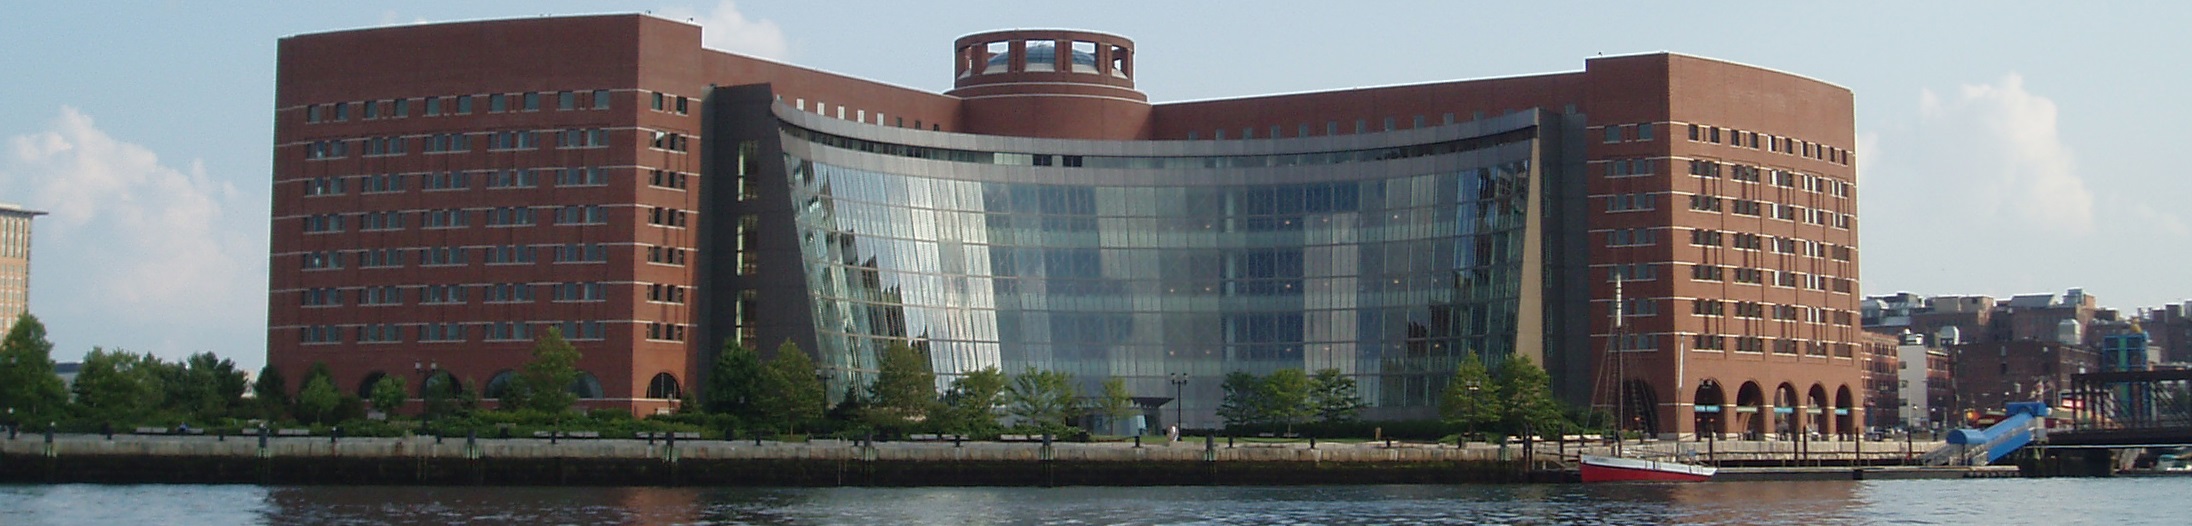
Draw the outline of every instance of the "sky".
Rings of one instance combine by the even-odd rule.
[[[2192,5],[2175,2],[2046,3],[2040,2],[1457,2],[1109,1],[1097,3],[978,1],[941,3],[861,0],[449,1],[334,2],[82,0],[12,4],[0,20],[0,200],[50,212],[36,225],[31,308],[47,325],[58,360],[71,361],[99,345],[175,358],[208,350],[254,369],[264,363],[275,52],[278,38],[306,33],[413,23],[645,11],[703,24],[706,46],[932,91],[949,89],[953,38],[992,29],[1066,27],[1122,34],[1137,42],[1137,84],[1153,101],[1162,102],[1580,70],[1589,56],[1670,51],[1789,71],[1850,88],[1856,94],[1861,285],[1865,294],[2018,294],[2083,288],[2107,306],[2128,311],[2192,299],[2192,275],[2176,265],[2192,254],[2192,213],[2170,203],[2192,194],[2183,153],[2192,106],[2178,90],[2189,85]]]

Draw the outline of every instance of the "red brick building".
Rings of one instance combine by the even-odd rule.
[[[672,406],[725,339],[767,348],[788,339],[813,352],[835,383],[869,375],[877,341],[923,345],[943,376],[983,366],[1062,368],[1086,380],[1123,376],[1137,396],[1182,398],[1190,425],[1210,425],[1224,371],[1333,367],[1362,378],[1377,417],[1425,417],[1461,353],[1529,357],[1549,368],[1563,397],[1584,404],[1610,345],[1624,349],[1629,419],[1656,433],[1853,429],[1862,420],[1866,382],[1858,327],[1853,109],[1849,89],[1774,70],[1668,53],[1588,59],[1577,72],[1153,105],[1134,86],[1135,45],[1125,37],[1081,31],[1035,30],[973,34],[955,41],[955,90],[936,94],[701,48],[700,27],[646,16],[616,15],[436,24],[303,35],[280,43],[269,361],[293,376],[315,361],[327,363],[342,386],[362,390],[380,375],[448,375],[473,390],[527,361],[531,338],[560,325],[585,354],[588,403],[647,411]],[[1616,346],[1610,320],[1616,274],[1623,276],[1628,326]],[[879,179],[894,192],[868,202],[847,197],[846,185]],[[1445,188],[1477,188],[1473,176],[1516,195],[1455,198]],[[1217,233],[1169,233],[1197,213],[1235,214],[1198,224]],[[1040,229],[1048,242],[1010,237],[1021,228]],[[1174,195],[1191,204],[1136,211]],[[946,198],[959,186],[991,200]],[[1195,252],[1241,242],[1256,251]],[[1399,186],[1441,191],[1426,202]],[[1035,274],[1006,276],[1015,260]]]

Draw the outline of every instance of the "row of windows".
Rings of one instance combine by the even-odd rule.
[[[477,132],[485,137],[489,151],[526,150],[538,149],[541,145],[540,130],[506,130],[490,132]],[[606,147],[610,145],[608,130],[599,128],[548,130],[554,135],[558,149],[577,149]],[[470,132],[449,133],[418,135],[422,152],[432,154],[471,152]],[[357,139],[363,156],[372,157],[399,156],[407,153],[410,136],[391,136],[387,137],[370,137]],[[307,160],[339,159],[348,156],[350,139],[330,139],[306,142],[305,147]],[[683,136],[677,136],[674,148],[662,145],[663,132],[653,132],[658,148],[686,151]]]
[[[1733,180],[1757,183],[1768,183],[1778,187],[1799,189],[1812,193],[1823,193],[1842,198],[1850,197],[1854,191],[1854,185],[1845,181],[1788,170],[1774,169],[1764,169],[1755,166],[1700,159],[1688,160],[1689,175],[1712,178],[1727,177]],[[1613,175],[1613,169],[1609,167],[1609,175]]]
[[[1714,248],[1719,248],[1723,245],[1738,250],[1773,250],[1773,254],[1794,254],[1798,256],[1809,256],[1813,259],[1832,259],[1836,261],[1850,261],[1850,257],[1857,253],[1846,245],[1786,237],[1772,237],[1768,235],[1753,235],[1749,232],[1725,232],[1708,228],[1690,228],[1690,245],[1710,245]],[[1611,248],[1622,248],[1626,245],[1654,245],[1660,241],[1656,231],[1646,225],[1639,228],[1612,228],[1607,231],[1607,245]]]
[[[662,284],[649,284],[647,295],[647,301],[680,304],[686,303],[688,288],[683,286]]]
[[[480,95],[430,96],[421,98],[384,99],[313,104],[306,107],[306,123],[341,122],[349,120],[354,107],[360,120],[407,118],[412,116],[412,101],[416,100],[423,116],[466,115],[473,113],[475,96],[486,98],[489,114],[513,111],[540,111],[550,96],[557,111],[569,111],[585,109],[602,110],[611,108],[611,98],[608,90],[593,90],[589,92],[578,91],[503,93]],[[680,114],[684,104],[680,96]]]
[[[416,251],[419,266],[455,266],[468,264],[468,254],[475,249],[485,252],[487,264],[526,264],[536,262],[534,245],[501,245],[481,247],[432,247],[413,249],[391,248],[350,251],[324,251],[304,253],[301,258],[302,269],[309,270],[345,268],[346,259],[355,259],[359,268],[401,267],[409,254]],[[571,244],[552,245],[556,263],[606,263],[606,250],[602,244]],[[684,265],[683,249],[673,249],[679,252],[675,264]]]
[[[1228,136],[1232,128],[1222,127],[1214,129],[1211,136],[1212,140],[1245,139],[1258,139],[1258,126],[1244,126],[1237,129],[1239,134]],[[1389,132],[1401,129],[1398,117],[1386,116],[1379,121],[1374,131]],[[1374,127],[1368,118],[1357,118],[1351,124],[1351,134],[1371,133]],[[1327,120],[1322,127],[1322,136],[1336,136],[1342,133],[1342,120]],[[1262,127],[1264,131],[1261,137],[1273,139],[1286,137],[1283,125],[1274,124]],[[1310,122],[1299,122],[1294,128],[1293,137],[1311,137],[1314,129]],[[1413,115],[1408,122],[1411,129],[1431,126],[1426,115]],[[1440,120],[1442,125],[1451,125],[1458,121],[1455,113],[1444,113]],[[1186,140],[1200,140],[1202,136],[1199,130],[1189,130]],[[1471,120],[1482,120],[1485,113],[1478,111],[1472,114]]]
[[[658,131],[653,131],[650,147],[655,149],[678,152],[687,152],[689,148],[688,137],[679,133]]]
[[[874,112],[873,124],[880,125],[889,125],[901,128],[907,128],[906,119],[902,116],[893,118],[887,118],[884,112]],[[831,105],[819,100],[814,103],[814,113],[818,115],[830,116]],[[932,131],[941,131],[940,124],[933,123],[925,125],[921,119],[915,119],[911,128],[917,130],[926,128]],[[871,123],[866,110],[853,109],[851,120],[864,123]],[[835,112],[834,117],[841,120],[847,120],[847,108],[843,105],[834,106]],[[803,98],[796,98],[794,105],[799,111],[807,111],[807,101]],[[886,124],[887,121],[895,124]]]
[[[1643,193],[1635,193],[1633,194],[1619,194],[1607,196],[1607,211],[1612,212],[1637,211],[1647,211],[1656,209],[1656,199],[1653,194]]]
[[[810,130],[782,121],[782,131],[793,138],[842,149],[889,155],[955,162],[1023,166],[1048,166],[1135,169],[1183,169],[1300,166],[1382,161],[1441,155],[1488,148],[1497,145],[1534,139],[1533,129],[1520,129],[1489,135],[1443,142],[1393,147],[1292,154],[1222,156],[1156,156],[1148,157],[1059,155],[979,151],[904,145],[847,137]]]
[[[474,178],[485,179],[487,189],[538,188],[542,170],[553,175],[557,186],[568,187],[605,186],[608,182],[608,170],[600,167],[570,167],[565,168],[512,168],[493,170],[377,174],[354,176],[335,176],[311,178],[302,181],[304,196],[324,196],[343,195],[349,188],[351,179],[357,179],[357,186],[362,193],[389,193],[406,191],[414,175],[418,178],[422,190],[457,190],[470,189]]]
[[[685,341],[687,337],[687,326],[673,323],[649,322],[646,327],[646,338],[652,340]]]
[[[1726,211],[1738,215],[1760,217],[1770,213],[1773,219],[1794,221],[1846,230],[1854,220],[1852,215],[1835,213],[1829,210],[1810,208],[1788,204],[1775,204],[1761,201],[1725,198],[1708,194],[1691,194],[1688,199],[1690,209],[1694,211],[1717,212],[1724,210],[1724,201],[1727,205]]]
[[[646,262],[679,266],[684,266],[687,262],[689,251],[683,248],[654,246],[648,246],[646,250]]]
[[[1797,255],[1815,258],[1826,258],[1838,261],[1849,261],[1854,253],[1851,247],[1796,238],[1694,228],[1690,232],[1690,244],[1700,246],[1731,246],[1738,249],[1759,250],[1769,246],[1774,253]]]
[[[1753,336],[1729,336],[1710,334],[1699,334],[1692,337],[1692,349],[1717,351],[1730,350],[1729,346],[1732,342],[1735,352],[1766,353],[1770,342],[1772,354],[1796,355],[1800,353],[1811,356],[1825,357],[1830,355],[1847,358],[1853,355],[1854,344],[1825,342],[1791,339],[1771,339]]]
[[[1690,349],[1702,351],[1722,351],[1733,350],[1737,352],[1766,353],[1770,349],[1773,354],[1794,355],[1801,354],[1819,357],[1835,356],[1847,358],[1853,356],[1854,344],[1793,339],[1768,338],[1753,336],[1734,336],[1714,334],[1697,334],[1689,336]],[[1615,344],[1621,350],[1654,350],[1660,347],[1659,336],[1650,334],[1615,334]]]
[[[1639,123],[1635,124],[1615,124],[1603,126],[1603,143],[1615,143],[1631,141],[1651,141],[1655,139],[1654,125],[1650,123]]]
[[[485,303],[524,303],[534,301],[536,286],[550,287],[552,302],[588,302],[605,300],[605,290],[601,282],[568,282],[548,284],[522,283],[507,283],[472,285],[457,284],[409,286],[374,286],[355,289],[355,300],[359,306],[387,306],[404,305],[412,295],[405,290],[415,290],[417,303],[423,305],[468,304],[472,289],[478,288]],[[311,288],[300,291],[300,307],[346,306],[346,290],[341,288]],[[683,303],[685,296],[684,287],[676,287],[675,301],[657,299],[665,285],[650,285],[650,300]]]
[[[688,97],[668,94],[659,92],[648,92],[650,103],[650,111],[667,112],[682,115],[688,114],[689,101]]]
[[[662,207],[649,207],[649,224],[681,228],[688,226],[689,216],[688,211]]]
[[[472,327],[479,327],[485,341],[514,341],[531,340],[536,331],[544,331],[550,327],[556,327],[566,340],[586,341],[603,339],[605,323],[600,321],[561,321],[557,322],[454,322],[413,324],[370,324],[355,326],[349,331],[344,331],[342,326],[318,325],[299,327],[299,342],[309,344],[343,343],[346,332],[358,343],[399,343],[404,341],[405,327],[412,327],[413,337],[419,342],[456,342],[469,341]]]
[[[1751,149],[1763,149],[1777,153],[1800,156],[1846,166],[1849,162],[1849,152],[1838,148],[1793,138],[1736,129],[1696,124],[1688,124],[1688,140],[1696,142],[1707,142]]]
[[[1770,281],[1774,286],[1824,291],[1829,290],[1839,293],[1850,293],[1855,289],[1853,280],[1817,274],[1809,274],[1800,272],[1700,264],[1692,264],[1691,269],[1691,279],[1699,281],[1728,281],[1729,270],[1734,270],[1734,282],[1763,285]]]
[[[1648,246],[1656,243],[1655,231],[1650,228],[1634,228],[1614,229],[1609,232],[1607,246],[1611,247],[1632,246]]]

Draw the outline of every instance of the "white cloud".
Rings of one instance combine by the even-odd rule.
[[[39,221],[34,242],[34,308],[54,326],[53,312],[80,318],[74,325],[110,328],[113,333],[77,335],[142,340],[133,343],[150,343],[170,335],[127,334],[132,327],[171,327],[194,324],[214,324],[229,328],[263,327],[266,253],[260,231],[244,232],[236,224],[263,224],[239,219],[264,213],[234,185],[208,177],[203,162],[193,161],[183,170],[164,164],[150,149],[109,136],[89,116],[65,106],[46,131],[12,137],[8,156],[0,164],[0,188],[27,207],[47,210],[53,215]],[[133,342],[106,341],[107,346]]]
[[[785,60],[788,56],[789,46],[782,30],[772,20],[750,19],[738,9],[732,0],[723,0],[711,11],[701,14],[688,7],[673,7],[660,10],[664,17],[680,20],[687,20],[703,26],[703,43],[705,47],[776,60]]]
[[[2011,74],[1992,84],[1964,85],[1946,97],[1929,89],[1921,91],[1918,141],[1904,152],[1915,160],[1916,171],[1902,176],[1923,181],[1913,181],[1946,209],[1940,211],[1983,222],[2007,222],[2006,226],[2036,228],[2063,233],[2088,233],[2095,225],[2094,195],[2077,171],[2075,158],[2058,133],[2058,109],[2051,99],[2026,91],[2021,75]]]

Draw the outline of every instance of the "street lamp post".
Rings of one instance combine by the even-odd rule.
[[[1184,386],[1188,381],[1188,375],[1185,373],[1167,373],[1169,383],[1175,387],[1175,397],[1174,401],[1176,414],[1175,417],[1175,426],[1179,426],[1184,428]]]

